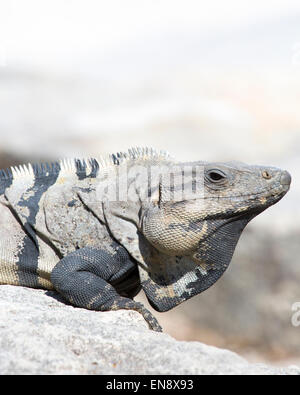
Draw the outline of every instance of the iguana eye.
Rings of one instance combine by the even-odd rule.
[[[207,172],[206,177],[210,182],[217,183],[222,182],[226,177],[226,175],[222,172],[219,170],[214,169]]]

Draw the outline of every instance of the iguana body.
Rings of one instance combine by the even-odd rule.
[[[203,162],[183,163],[177,162],[164,153],[142,148],[96,160],[66,160],[50,164],[30,165],[0,171],[0,284],[9,284],[57,290],[71,303],[77,306],[95,310],[133,309],[142,313],[152,329],[160,330],[160,326],[150,312],[132,299],[142,287],[150,303],[157,311],[166,311],[208,288],[221,276],[228,266],[242,230],[252,218],[282,198],[289,188],[290,178],[288,173],[278,169],[253,166],[237,163],[207,163]]]

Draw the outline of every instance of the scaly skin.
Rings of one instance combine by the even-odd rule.
[[[161,331],[161,327],[151,313],[132,299],[142,288],[152,306],[159,311],[166,311],[208,288],[218,280],[228,266],[241,233],[248,222],[257,215],[280,200],[289,189],[291,178],[287,172],[271,167],[250,166],[240,163],[176,162],[165,153],[146,148],[142,148],[96,160],[66,160],[51,164],[29,165],[0,172],[0,284],[9,284],[57,290],[73,305],[100,311],[123,309],[132,309],[140,312],[153,330]]]

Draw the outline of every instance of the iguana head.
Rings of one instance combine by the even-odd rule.
[[[168,172],[162,175],[156,197],[144,209],[141,228],[144,236],[153,248],[148,256],[148,277],[145,281],[143,286],[150,301],[155,308],[160,311],[167,310],[196,294],[200,293],[209,287],[224,273],[230,262],[235,248],[242,231],[250,220],[283,197],[289,189],[291,178],[288,172],[272,167],[250,166],[240,163],[210,163],[196,162],[177,166],[171,166]],[[181,189],[190,190],[187,197],[173,192]]]
[[[145,210],[142,220],[143,233],[151,244],[160,251],[169,255],[189,255],[199,249],[199,247],[227,223],[244,221],[248,221],[261,212],[281,199],[289,189],[291,178],[288,172],[271,167],[249,166],[239,163],[214,163],[206,164],[201,162],[171,167],[169,170],[164,169],[156,197]],[[216,250],[219,246],[213,245]],[[173,193],[177,187],[177,192]]]

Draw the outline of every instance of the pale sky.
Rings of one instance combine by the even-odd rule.
[[[95,0],[0,0],[0,51],[10,64],[38,68],[70,69],[72,65],[84,64],[86,58],[92,54],[105,57],[126,52],[127,48],[131,48],[133,56],[138,48],[149,45],[159,46],[160,37],[167,42],[171,36],[176,45],[176,35],[180,41],[182,35],[189,37],[212,37],[218,34],[236,32],[246,27],[287,16],[300,15],[300,0],[254,0],[250,1],[226,0],[212,0],[208,1],[190,0],[185,1],[171,0],[111,0],[107,1]],[[300,37],[295,37],[291,45],[296,44]]]

